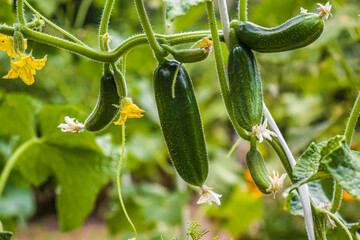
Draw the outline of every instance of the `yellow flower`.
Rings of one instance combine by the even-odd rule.
[[[2,78],[11,79],[13,79],[19,77],[23,80],[22,81],[28,85],[30,85],[34,83],[34,79],[33,75],[37,74],[35,70],[41,70],[45,65],[46,59],[47,61],[47,56],[46,56],[42,59],[37,60],[33,58],[31,53],[27,56],[17,55],[16,60],[11,62],[11,69],[7,75]]]
[[[0,34],[0,50],[3,51],[7,51],[8,56],[12,58],[15,58],[16,56],[16,52],[14,48],[13,38],[11,36],[7,36],[2,34]],[[25,50],[27,47],[27,39],[24,40],[24,44]]]
[[[117,125],[121,125],[125,123],[128,118],[141,118],[143,115],[140,114],[144,112],[144,110],[140,109],[138,106],[133,103],[131,99],[127,98],[124,98],[122,101],[122,109],[120,112],[120,117],[118,121],[113,124]],[[120,106],[116,106],[114,107],[118,107]]]
[[[200,47],[201,48],[206,52],[210,52],[212,49],[212,43],[214,43],[210,40],[206,38],[202,38],[202,42],[199,41],[198,44]]]

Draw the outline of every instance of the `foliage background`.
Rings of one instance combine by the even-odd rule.
[[[112,126],[97,134],[84,133],[80,135],[64,134],[56,127],[66,115],[77,117],[82,123],[91,111],[96,102],[102,68],[101,64],[52,47],[29,41],[29,49],[33,49],[33,55],[38,58],[48,55],[48,61],[44,69],[37,72],[35,85],[27,86],[19,80],[0,79],[0,169],[21,143],[36,136],[44,141],[35,145],[18,163],[11,175],[4,196],[0,201],[0,217],[6,229],[16,231],[16,239],[124,239],[132,234],[119,206],[114,186],[116,164],[118,160],[121,131],[119,127]],[[170,239],[172,235],[180,238],[185,220],[197,220],[210,230],[206,239],[219,234],[221,239],[290,239],[306,239],[306,234],[302,218],[290,215],[284,208],[284,200],[279,193],[275,201],[270,197],[262,197],[254,190],[247,177],[244,159],[249,144],[242,142],[229,160],[226,155],[234,142],[238,139],[228,119],[221,97],[215,71],[213,54],[204,62],[185,65],[192,77],[201,111],[211,164],[207,184],[223,195],[221,207],[213,206],[196,206],[198,189],[185,185],[176,175],[170,164],[159,126],[152,86],[152,76],[156,63],[148,46],[141,46],[128,53],[126,75],[129,95],[146,113],[142,119],[127,121],[127,134],[126,157],[122,176],[123,194],[128,211],[141,235],[139,239]],[[343,131],[350,109],[359,89],[360,61],[360,5],[358,0],[331,1],[333,18],[327,19],[325,31],[318,41],[306,48],[290,52],[269,54],[256,54],[262,76],[265,100],[295,155],[299,156],[312,141],[324,140]],[[31,0],[31,4],[43,14],[81,39],[92,47],[97,48],[97,28],[105,0],[87,0],[79,1],[61,0],[37,1]],[[298,14],[301,6],[315,12],[317,1],[303,0],[249,0],[249,20],[264,26],[275,26]],[[195,30],[208,29],[204,5],[200,3],[190,8],[186,14],[177,18],[173,22],[165,19],[165,3],[159,0],[148,0],[146,4],[154,30],[159,33],[172,33]],[[128,37],[142,31],[132,1],[117,1],[110,21],[110,34],[113,38],[112,48]],[[359,203],[351,199],[344,202],[340,211],[347,220],[356,221],[360,218]],[[5,0],[1,0],[0,21],[10,25],[15,22],[14,3]],[[266,144],[262,144],[261,149],[269,168],[284,171],[274,153]],[[0,53],[0,76],[6,75],[11,66],[6,53]],[[231,18],[236,18],[236,1],[228,1]],[[353,149],[360,150],[360,136],[357,132],[354,137]],[[62,36],[50,27],[46,25],[44,32]],[[59,233],[58,228],[64,231],[77,230],[69,233]],[[31,12],[26,8],[28,20],[32,17]],[[227,56],[226,48],[223,44],[223,54]],[[53,217],[57,212],[60,222]]]

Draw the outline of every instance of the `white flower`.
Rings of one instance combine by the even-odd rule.
[[[280,190],[283,186],[284,179],[285,179],[287,175],[286,173],[281,175],[281,178],[278,172],[274,171],[273,172],[273,176],[270,176],[271,185],[270,186],[266,191],[271,193],[274,194],[274,199],[275,197],[276,192]]]
[[[328,2],[324,5],[323,5],[319,3],[316,4],[320,7],[318,9],[317,7],[319,14],[319,16],[324,19],[328,19],[329,15],[332,16],[332,14],[330,13],[332,5],[331,6],[329,2]]]
[[[65,117],[65,122],[67,123],[60,123],[62,124],[58,125],[58,128],[61,128],[61,131],[64,132],[70,132],[79,133],[83,131],[84,131],[84,124],[78,122],[78,120],[77,119],[74,123],[75,118],[71,118],[68,116]]]
[[[307,14],[308,12],[308,10],[301,7],[300,10],[300,14]]]
[[[272,139],[270,135],[275,136],[273,137],[277,137],[279,136],[275,133],[267,129],[267,119],[265,119],[264,123],[259,125],[254,126],[252,127],[252,131],[259,140],[259,144],[260,143],[264,140],[262,139],[265,138],[271,141]]]
[[[212,205],[212,201],[213,201],[218,205],[222,204],[221,203],[219,198],[223,195],[219,194],[218,194],[212,191],[213,188],[207,187],[206,185],[202,185],[201,187],[200,185],[201,190],[200,192],[201,196],[197,202],[197,204],[209,203],[207,204]]]

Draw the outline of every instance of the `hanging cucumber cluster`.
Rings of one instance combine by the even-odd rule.
[[[243,128],[253,132],[251,139],[251,147],[246,156],[246,162],[250,173],[256,186],[262,193],[267,194],[274,193],[272,186],[272,180],[267,172],[265,161],[256,147],[256,130],[257,126],[261,126],[263,119],[263,96],[261,79],[257,64],[256,59],[252,51],[266,53],[287,51],[307,46],[319,38],[324,29],[324,21],[321,15],[313,13],[304,13],[290,19],[279,26],[271,28],[267,28],[260,26],[248,21],[244,22],[234,21],[230,23],[231,31],[232,48],[230,51],[228,62],[228,76],[230,96],[234,116],[237,123]]]

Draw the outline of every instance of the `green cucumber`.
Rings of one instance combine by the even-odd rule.
[[[270,188],[271,182],[270,177],[266,168],[265,162],[263,158],[259,152],[257,151],[256,147],[251,147],[246,156],[246,162],[250,173],[255,184],[260,191],[265,194],[271,194],[272,192],[266,190]]]
[[[259,125],[262,117],[263,109],[263,99],[261,79],[255,57],[251,50],[238,44],[230,51],[228,62],[228,74],[230,97],[236,122],[243,128],[251,132],[253,126]]]
[[[91,114],[87,118],[85,121],[85,129],[92,132],[100,131],[109,125],[113,120],[119,111],[119,108],[112,105],[120,105],[120,98],[117,91],[117,87],[115,82],[113,72],[105,73],[101,76],[100,84],[100,88],[97,103]]]
[[[209,55],[210,52],[205,50],[201,48],[196,48],[198,49],[190,49],[176,50],[173,55],[174,59],[182,63],[192,63],[202,61],[206,59]]]
[[[202,123],[196,98],[194,92],[190,77],[185,68],[181,66],[178,72],[175,85],[176,97],[172,98],[172,84],[175,73],[180,63],[173,60],[167,60],[158,66],[154,73],[154,88],[156,101],[161,127],[170,156],[176,170],[182,179],[188,183],[197,186],[203,185],[208,175],[208,157]]]
[[[260,52],[276,52],[287,51],[307,46],[319,38],[324,28],[324,21],[318,14],[312,13],[305,13],[307,14],[302,14],[290,19],[284,23],[276,27],[270,28],[266,28],[255,24],[251,22],[241,22],[235,27],[238,41],[253,50]]]

